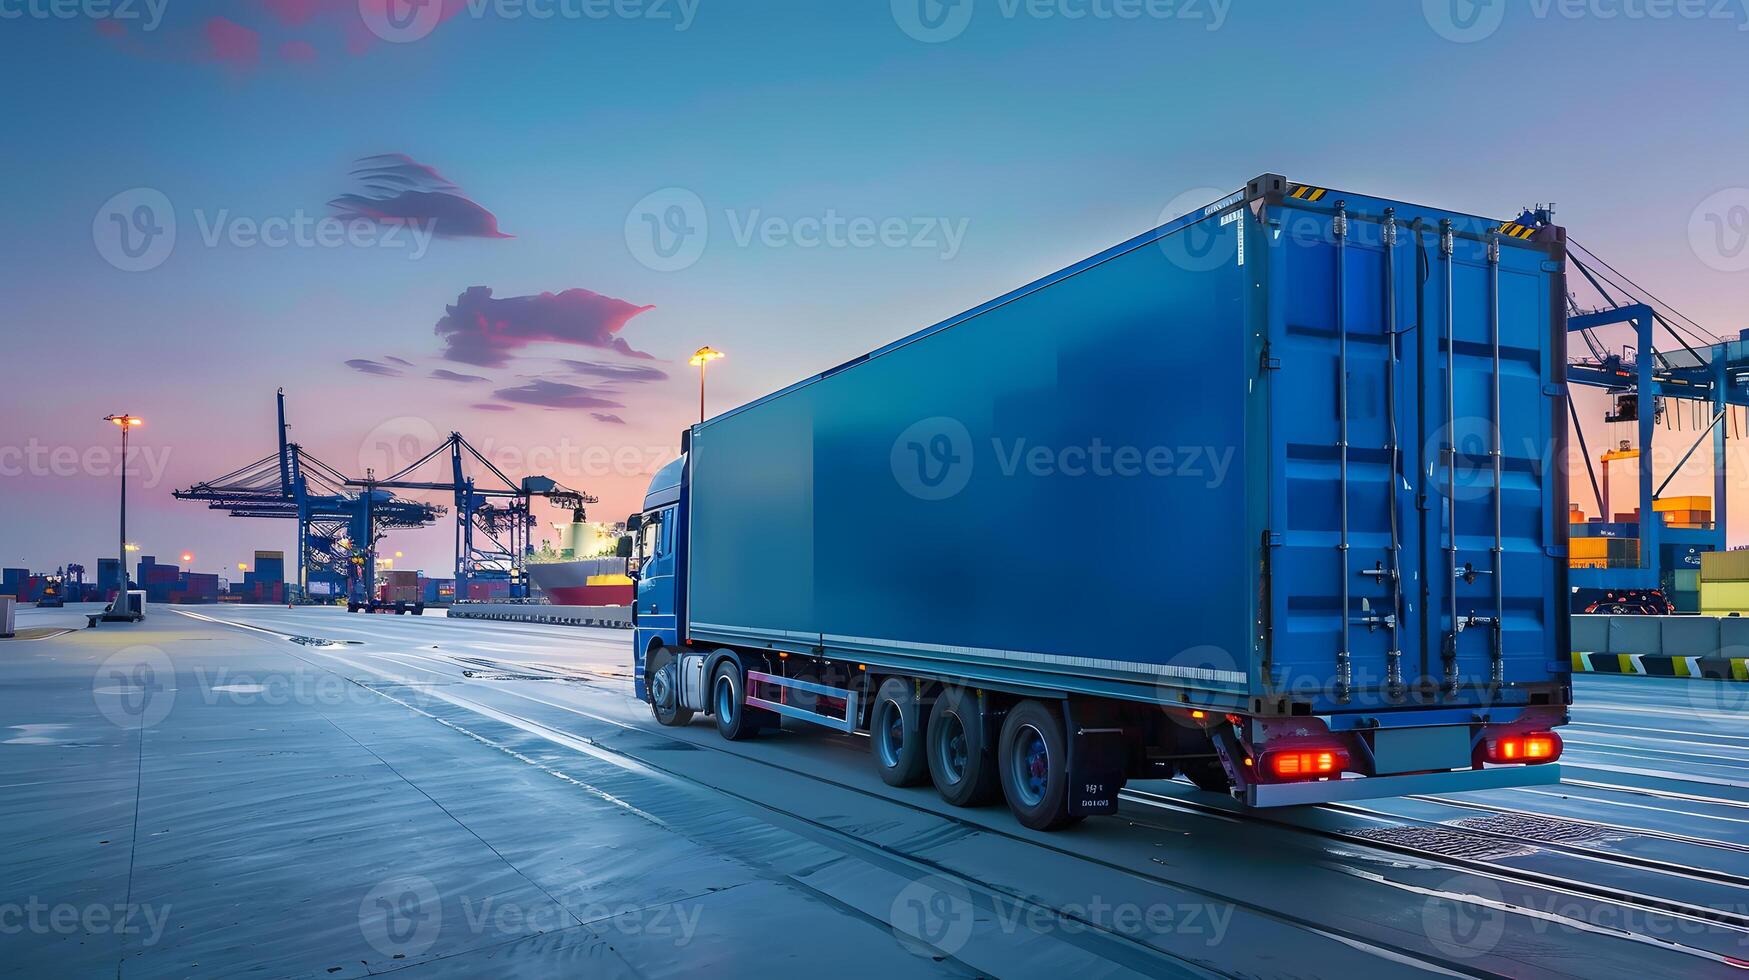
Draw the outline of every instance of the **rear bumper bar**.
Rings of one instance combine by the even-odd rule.
[[[1560,779],[1560,765],[1545,764],[1407,775],[1364,777],[1329,781],[1250,785],[1245,788],[1244,802],[1251,807],[1263,808],[1313,804],[1351,800],[1462,792],[1556,784]]]

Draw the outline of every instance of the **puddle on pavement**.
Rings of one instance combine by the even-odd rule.
[[[54,737],[57,733],[69,728],[67,724],[24,724],[11,726],[9,730],[19,734],[5,740],[1,744],[32,745],[47,745],[70,744],[72,740]]]
[[[286,638],[292,642],[309,647],[319,649],[339,649],[351,645],[363,645],[363,641],[353,640],[341,641],[323,638],[293,635],[287,635]]]

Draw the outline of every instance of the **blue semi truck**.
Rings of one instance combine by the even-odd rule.
[[[725,738],[749,739],[789,718],[868,737],[875,766],[892,785],[933,784],[950,804],[1006,802],[1025,826],[1052,830],[1115,809],[1126,781],[1179,777],[1257,807],[1554,783],[1570,701],[1567,547],[1564,230],[1529,216],[1502,222],[1273,176],[1004,296],[687,430],[680,457],[657,473],[633,525],[637,540],[634,663],[637,691],[665,726],[709,714]]]

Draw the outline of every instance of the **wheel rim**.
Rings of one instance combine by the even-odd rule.
[[[675,688],[674,683],[675,665],[671,662],[657,670],[651,680],[651,693],[653,703],[657,710],[665,714],[670,713],[675,705]]]
[[[904,721],[902,709],[895,701],[888,699],[880,703],[880,718],[875,727],[877,747],[882,764],[888,768],[895,768],[899,763],[899,757],[904,745]]]
[[[957,784],[964,778],[968,761],[968,741],[964,727],[959,717],[951,712],[945,714],[937,751],[938,761],[943,774],[950,784]]]
[[[717,692],[717,714],[724,724],[733,724],[735,720],[736,705],[734,695],[734,689],[731,679],[726,675],[718,679]]]
[[[1016,795],[1029,807],[1038,805],[1044,801],[1050,770],[1050,758],[1048,746],[1041,731],[1033,725],[1025,724],[1018,727],[1013,736],[1010,747],[1010,776]]]

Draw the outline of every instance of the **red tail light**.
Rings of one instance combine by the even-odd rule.
[[[1338,748],[1316,747],[1270,750],[1262,755],[1262,770],[1274,779],[1284,781],[1306,780],[1339,776],[1347,767],[1349,760],[1346,752]]]
[[[1537,764],[1551,762],[1559,758],[1564,746],[1560,737],[1552,732],[1530,732],[1488,739],[1485,744],[1485,756],[1489,762],[1507,764]]]

